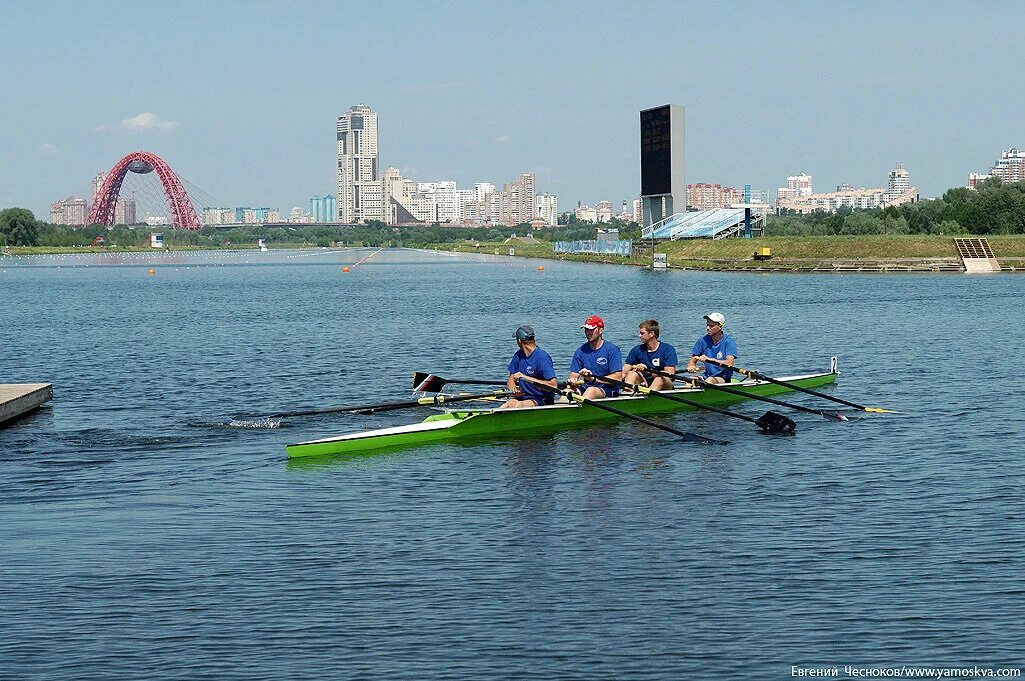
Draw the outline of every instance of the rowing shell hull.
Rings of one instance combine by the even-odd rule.
[[[454,410],[431,416],[419,423],[349,434],[288,445],[286,449],[289,458],[311,457],[344,454],[361,454],[463,440],[482,439],[525,433],[571,428],[604,421],[623,420],[621,416],[584,404],[573,403],[520,409],[498,410]],[[601,401],[623,411],[641,416],[693,411],[695,407],[654,396],[625,396]],[[667,392],[705,405],[722,407],[745,401],[749,398],[710,389],[687,388]],[[754,395],[769,396],[790,392],[788,388],[772,383],[749,380],[730,384],[732,388]],[[835,382],[838,374],[832,372],[789,377],[781,379],[805,388],[814,388]]]

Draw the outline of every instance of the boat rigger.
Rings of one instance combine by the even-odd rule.
[[[521,433],[574,427],[622,418],[611,412],[585,403],[569,403],[514,409],[453,410],[431,416],[419,423],[347,434],[288,445],[286,449],[289,458],[309,457],[346,454],[361,454],[463,440],[492,438]],[[676,395],[707,406],[722,407],[742,402],[754,395],[769,396],[790,392],[794,389],[782,383],[809,389],[836,382],[838,374],[834,364],[828,372],[782,377],[773,382],[756,378],[730,384],[731,392],[704,389],[699,387],[685,388],[664,392],[669,395]],[[607,398],[601,402],[629,414],[643,416],[692,411],[699,407],[642,394]]]

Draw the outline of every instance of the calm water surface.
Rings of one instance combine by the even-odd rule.
[[[13,258],[0,259],[0,382],[53,382],[53,405],[0,433],[0,678],[224,678],[783,679],[793,664],[1022,665],[1025,636],[1025,494],[1023,486],[1025,279],[1016,276],[760,275],[679,272],[660,274],[619,267],[522,260],[387,250],[343,274],[372,250]],[[746,365],[777,373],[824,369],[836,354],[843,374],[834,394],[866,404],[898,408],[901,416],[866,415],[843,425],[799,413],[797,437],[762,437],[748,424],[707,414],[670,416],[666,422],[732,443],[697,447],[637,424],[619,423],[528,439],[433,447],[348,460],[288,463],[286,443],[424,418],[426,410],[290,419],[275,431],[226,428],[227,421],[291,409],[406,398],[412,371],[503,378],[516,325],[530,323],[565,376],[584,315],[602,313],[608,338],[628,350],[642,318],[660,318],[666,339],[687,354],[710,309],[722,310]],[[765,410],[748,403],[737,410],[755,417]]]

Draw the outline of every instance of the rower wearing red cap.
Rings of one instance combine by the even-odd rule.
[[[585,381],[581,394],[587,399],[600,399],[619,395],[618,389],[614,386],[597,382],[595,377],[606,377],[619,381],[623,378],[623,363],[621,350],[614,344],[603,339],[605,323],[600,316],[592,315],[586,318],[581,327],[584,331],[587,341],[578,348],[573,356],[569,378],[571,382],[580,379]]]

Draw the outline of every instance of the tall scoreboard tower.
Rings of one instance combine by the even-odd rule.
[[[685,108],[679,105],[664,105],[640,111],[641,163],[641,192],[644,228],[676,213],[685,211],[688,199],[685,179]]]

